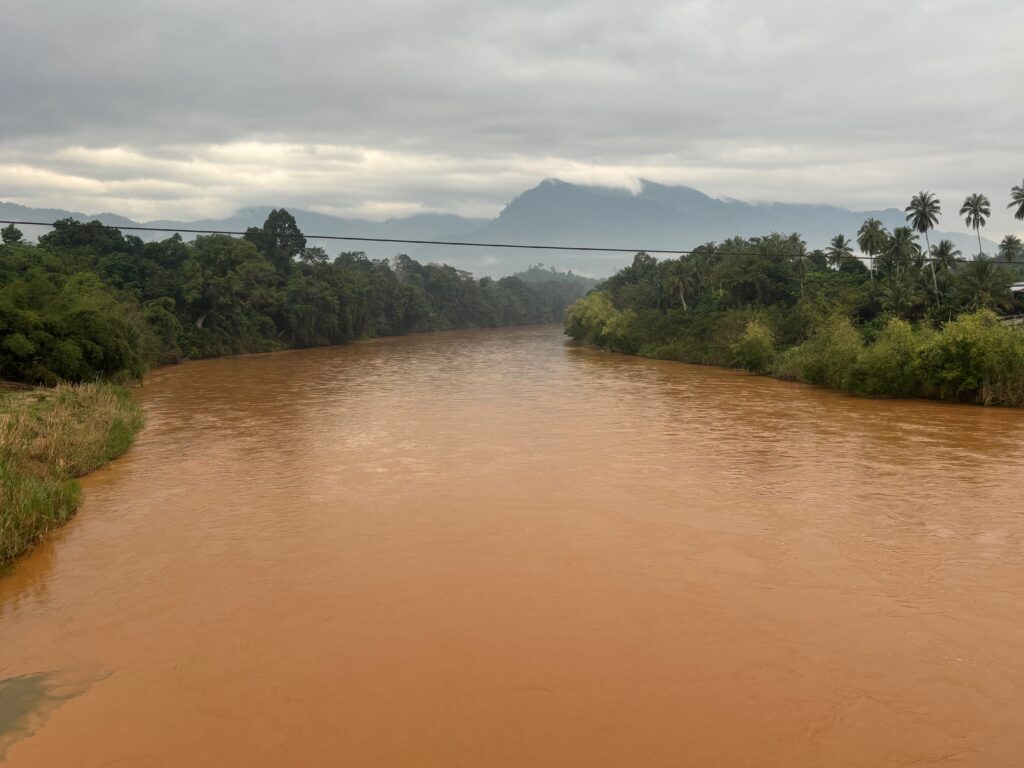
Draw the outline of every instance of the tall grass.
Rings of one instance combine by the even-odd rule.
[[[80,490],[73,478],[86,474],[124,452],[129,446],[142,423],[141,411],[125,389],[105,384],[80,384],[26,392],[0,393],[0,565],[7,563],[28,549],[48,531],[61,526],[73,515],[80,502]]]

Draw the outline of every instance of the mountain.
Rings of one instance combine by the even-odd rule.
[[[866,218],[877,217],[888,228],[906,224],[904,211],[897,209],[858,211],[822,204],[765,203],[757,204],[712,198],[693,188],[642,181],[636,194],[624,190],[571,184],[556,180],[547,180],[511,201],[497,218],[471,233],[474,240],[493,242],[538,242],[554,245],[589,245],[654,250],[689,249],[712,240],[719,242],[734,235],[753,236],[776,232],[799,232],[811,248],[824,248],[832,237],[841,233],[852,239]],[[551,252],[545,254],[547,263],[586,274],[607,274],[631,260],[630,254]],[[930,234],[933,243],[944,237],[953,241],[968,257],[977,251],[977,240],[971,233],[936,231]],[[503,263],[521,263],[523,258],[506,249],[491,249],[486,255],[498,259],[493,265],[499,272]],[[986,253],[996,253],[997,244],[982,238]]]
[[[872,215],[889,228],[905,224],[905,215],[899,208],[861,212],[824,204],[754,203],[710,197],[693,188],[642,181],[636,193],[623,189],[578,185],[551,178],[515,197],[493,220],[465,218],[450,214],[422,214],[379,222],[338,217],[290,207],[301,230],[309,235],[348,236],[418,240],[445,240],[565,246],[591,246],[628,249],[623,253],[526,250],[492,247],[475,248],[310,240],[333,253],[343,250],[364,250],[372,257],[385,258],[404,252],[422,261],[442,261],[481,275],[505,275],[520,271],[535,263],[592,276],[606,276],[630,261],[636,249],[688,249],[710,241],[721,241],[733,235],[752,236],[776,232],[799,232],[811,248],[824,247],[833,236],[841,233],[852,239],[865,219]],[[227,218],[186,222],[167,220],[145,222],[146,227],[240,231],[263,223],[271,207],[243,207]],[[0,203],[0,219],[51,221],[67,217],[83,220],[96,219],[115,226],[130,226],[136,223],[112,213],[89,215],[55,209],[35,209],[11,203]],[[976,238],[972,233],[936,231],[931,234],[932,242],[948,237],[967,257],[976,253]],[[20,227],[30,238],[45,232],[45,228]],[[171,233],[135,233],[148,240],[163,238]],[[982,238],[986,253],[996,253],[997,244]]]

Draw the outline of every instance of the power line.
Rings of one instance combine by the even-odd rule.
[[[756,255],[749,252],[725,252],[717,250],[695,249],[657,249],[525,244],[429,240],[350,236],[305,234],[290,235],[258,231],[241,231],[142,226],[138,225],[124,226],[112,225],[94,221],[87,224],[113,230],[181,233],[202,235],[263,236],[290,239],[323,240],[444,246],[587,252],[623,253],[634,254],[641,253],[665,255],[686,255],[703,254],[734,257]],[[937,257],[923,255],[919,257],[887,258],[886,261],[909,262],[914,263],[940,261]],[[56,224],[48,222],[0,220],[0,224],[49,227],[54,228]],[[808,257],[810,253],[790,253],[764,254],[769,256]],[[1024,264],[1024,260],[1008,260],[999,260],[999,264]]]
[[[307,234],[295,235],[281,234],[259,231],[259,232],[139,226],[121,226],[90,222],[90,225],[111,229],[135,231],[168,232],[208,235],[230,235],[235,236],[258,235],[287,239],[328,240],[406,244],[478,247],[599,252],[634,253],[640,252],[664,254],[688,254],[696,251],[656,249],[638,249],[607,247],[522,244],[406,239],[370,237]],[[0,220],[0,224],[12,224],[16,225],[54,227],[53,223],[44,222]]]

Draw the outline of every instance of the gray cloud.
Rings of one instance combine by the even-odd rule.
[[[998,211],[988,228],[990,236],[1018,228],[1003,211],[1008,189],[1024,175],[1018,143],[1024,108],[1015,83],[1024,64],[1018,32],[1024,27],[1024,6],[1011,0],[921,0],[845,3],[802,0],[673,2],[658,0],[562,2],[341,2],[247,3],[227,1],[6,0],[3,12],[4,43],[0,48],[0,197],[30,204],[110,210],[141,217],[218,215],[246,203],[274,203],[379,217],[425,209],[491,216],[508,197],[548,175],[615,185],[643,176],[667,183],[688,183],[712,194],[757,200],[824,201],[867,208],[901,204],[921,187],[939,192],[950,212],[968,191],[985,191]]]

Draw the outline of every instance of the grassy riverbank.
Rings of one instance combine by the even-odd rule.
[[[47,532],[64,524],[75,513],[80,501],[80,490],[74,479],[99,467],[126,451],[143,421],[141,410],[125,389],[106,384],[78,384],[45,389],[0,393],[0,567],[27,550]]]

